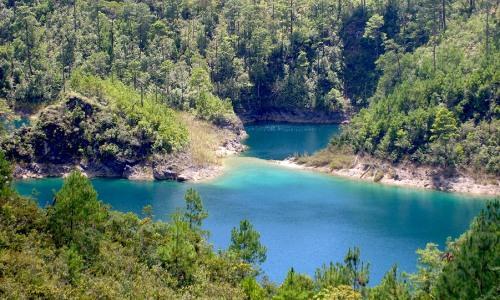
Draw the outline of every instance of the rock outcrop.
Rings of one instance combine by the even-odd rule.
[[[30,127],[22,127],[15,131],[0,144],[8,157],[15,162],[14,177],[22,178],[59,177],[77,169],[92,177],[116,177],[140,180],[179,180],[200,179],[197,175],[185,175],[211,166],[199,166],[194,163],[189,152],[189,148],[171,153],[155,149],[151,133],[143,130],[123,115],[112,110],[108,106],[77,94],[69,94],[61,101],[42,110]],[[233,152],[242,151],[243,147],[240,143],[245,134],[241,122],[228,122],[217,127],[228,132],[227,139],[220,141],[220,148]]]

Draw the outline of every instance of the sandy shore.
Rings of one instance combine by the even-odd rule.
[[[386,167],[385,172],[378,172],[379,169],[374,168],[366,163],[360,162],[356,163],[353,167],[345,169],[332,170],[327,167],[314,167],[299,164],[292,159],[288,159],[280,161],[275,161],[276,164],[289,168],[310,170],[347,178],[397,186],[438,190],[449,192],[464,193],[474,195],[500,196],[500,186],[497,178],[494,182],[480,183],[470,177],[463,174],[455,174],[452,176],[446,176],[442,174],[438,174],[428,167],[416,167],[411,165]]]

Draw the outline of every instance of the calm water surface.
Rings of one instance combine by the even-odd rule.
[[[261,159],[281,159],[294,153],[311,152],[326,145],[329,136],[337,131],[337,126],[282,125],[256,125],[248,128],[250,149],[244,156],[231,158],[226,161],[227,169],[224,175],[212,181],[195,184],[183,184],[172,182],[139,182],[111,179],[98,179],[92,180],[101,198],[117,210],[140,213],[145,205],[152,204],[156,218],[166,220],[175,209],[183,206],[183,193],[190,187],[196,188],[201,194],[210,216],[205,222],[205,227],[211,232],[210,240],[216,248],[227,248],[230,241],[230,229],[247,217],[261,234],[262,241],[268,249],[267,261],[261,267],[272,280],[281,281],[290,267],[312,275],[317,267],[330,261],[341,261],[349,247],[360,246],[363,259],[371,262],[371,283],[377,283],[388,269],[396,262],[403,271],[415,271],[416,258],[415,249],[424,247],[430,241],[443,245],[448,236],[456,237],[466,230],[470,221],[486,203],[480,199],[475,199],[461,195],[385,186],[348,180],[306,171],[287,169]],[[36,188],[35,194],[41,205],[48,204],[54,191],[62,185],[61,179],[19,181],[16,185],[21,193],[29,195]]]
[[[320,149],[326,147],[330,139],[339,129],[339,125],[310,125],[306,124],[302,125],[278,124],[264,124],[250,125],[245,127],[249,136],[246,142],[248,150],[244,155],[252,157],[256,157],[264,159],[284,159],[295,154],[311,154]]]

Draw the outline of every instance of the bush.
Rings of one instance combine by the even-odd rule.
[[[124,114],[132,124],[136,124],[144,131],[154,136],[154,140],[153,147],[158,150],[173,151],[179,150],[188,144],[188,133],[186,128],[182,125],[176,112],[167,106],[156,101],[151,95],[147,94],[142,96],[136,91],[117,80],[103,79],[95,76],[87,75],[81,71],[77,71],[72,74],[70,85],[73,90],[86,96],[96,98],[101,102],[111,106],[117,113]]]
[[[373,180],[374,182],[378,182],[382,180],[384,176],[384,172],[381,170],[379,169],[375,172]]]

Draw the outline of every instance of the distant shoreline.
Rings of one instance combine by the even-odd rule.
[[[370,173],[364,162],[358,162],[353,167],[334,170],[324,166],[318,167],[301,164],[292,159],[278,160],[274,162],[279,165],[290,168],[308,170],[324,173],[333,176],[341,177],[359,181],[378,183],[391,186],[396,186],[448,192],[472,195],[493,197],[500,196],[500,186],[497,184],[484,184],[478,183],[472,178],[463,174],[447,178],[440,176],[432,175],[432,170],[427,167],[403,166],[391,166],[392,171],[398,175],[397,179],[384,175],[380,180],[374,180],[375,175]]]
[[[332,112],[328,112],[309,110],[289,109],[291,110],[279,109],[272,109],[259,112],[243,112],[237,113],[238,116],[245,125],[255,124],[269,122],[276,123],[299,124],[342,124],[346,123],[349,118],[348,114],[342,111]]]

